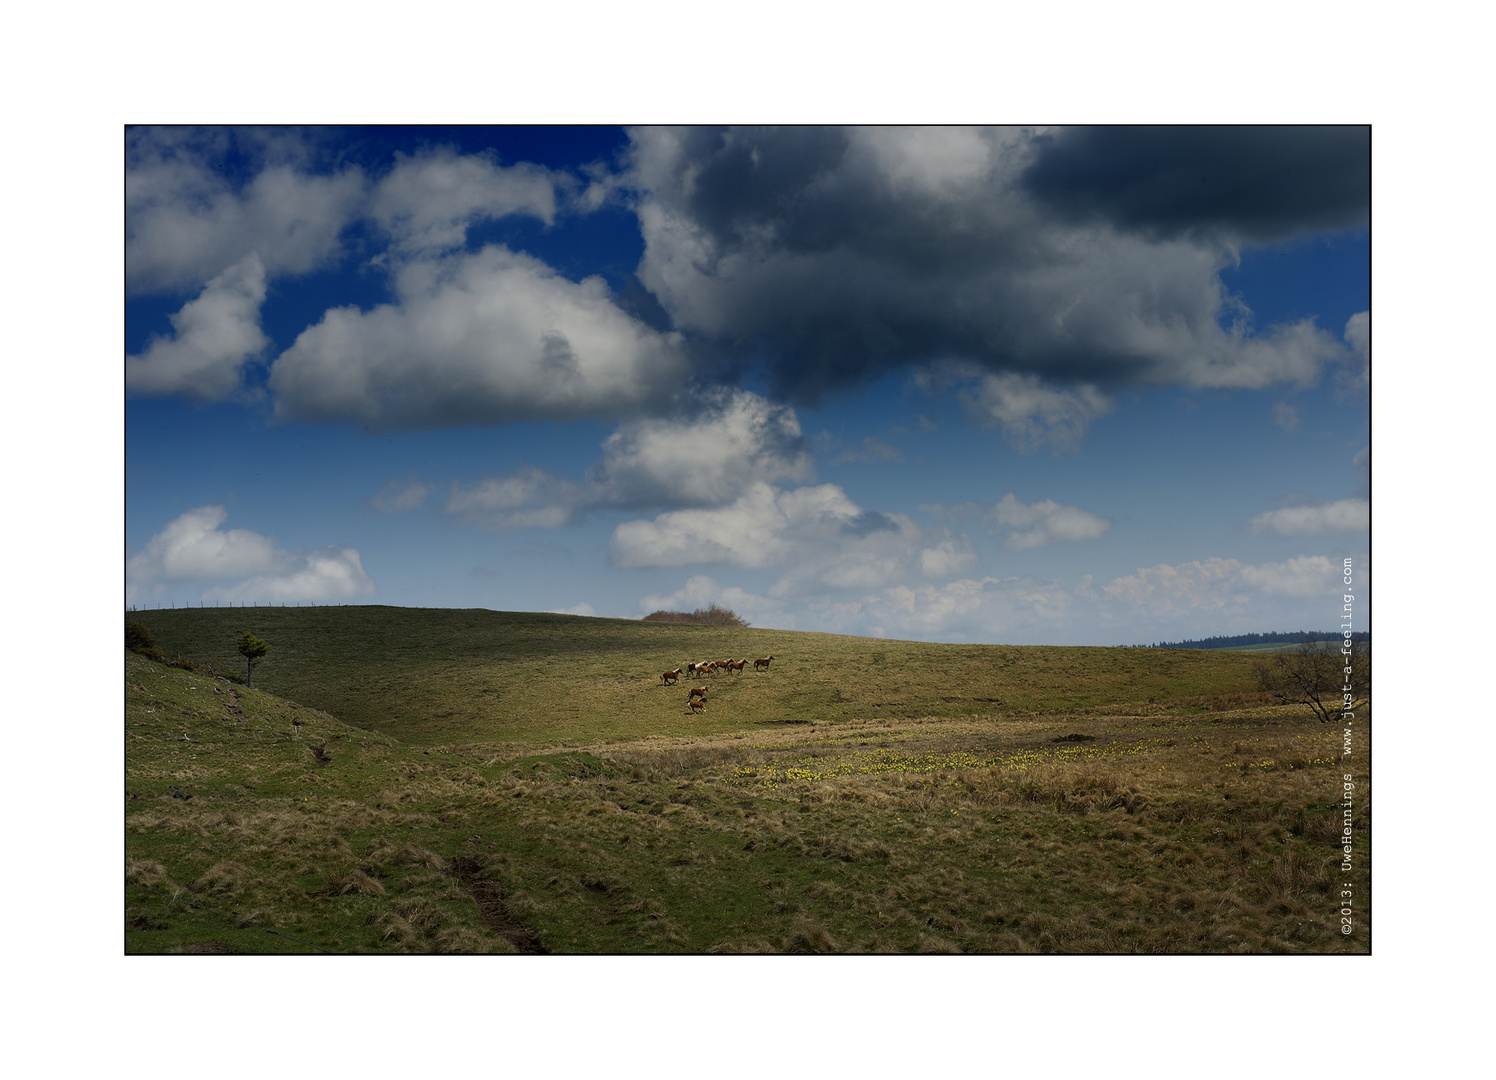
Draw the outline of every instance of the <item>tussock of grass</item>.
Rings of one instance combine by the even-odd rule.
[[[327,896],[341,896],[353,893],[364,896],[383,896],[385,892],[384,886],[380,881],[361,870],[355,869],[347,873],[338,874],[330,878],[323,890]]]
[[[784,951],[793,952],[826,953],[838,951],[838,945],[823,925],[813,920],[801,918],[796,920],[786,944]]]
[[[240,863],[229,860],[220,860],[212,865],[192,886],[195,891],[231,895],[238,893],[252,877],[252,871]]]
[[[397,845],[388,841],[381,841],[369,851],[368,858],[371,862],[396,867],[415,867],[439,870],[445,869],[445,863],[440,855],[423,847],[409,843]]]
[[[486,954],[503,953],[512,954],[518,951],[506,940],[501,938],[496,940],[465,927],[451,926],[443,929],[432,938],[432,952],[444,954]]]
[[[130,883],[157,888],[169,884],[171,879],[164,865],[155,860],[140,860],[126,856],[125,880]]]

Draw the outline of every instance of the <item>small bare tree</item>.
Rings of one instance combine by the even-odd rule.
[[[1370,642],[1356,642],[1348,655],[1339,640],[1322,641],[1309,637],[1294,650],[1259,659],[1254,666],[1260,687],[1283,703],[1304,704],[1323,722],[1334,722],[1365,705],[1370,697]]]

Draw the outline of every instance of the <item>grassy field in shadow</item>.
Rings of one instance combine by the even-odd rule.
[[[232,670],[233,640],[247,629],[272,643],[252,688],[127,654],[125,671],[127,952],[1366,952],[1369,938],[1369,777],[1357,774],[1354,871],[1340,873],[1340,733],[1256,692],[1247,656],[1195,651],[934,645],[821,635],[488,612],[355,607],[140,613],[165,653]],[[685,660],[775,654],[769,671],[713,676],[705,714],[686,712],[687,685],[663,687],[658,673]],[[1357,898],[1356,932],[1340,934],[1338,892],[1349,881]]]

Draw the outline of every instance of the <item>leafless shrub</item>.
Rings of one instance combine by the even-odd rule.
[[[690,613],[658,610],[644,617],[642,621],[738,627],[747,627],[751,625],[731,610],[712,602],[707,608],[699,608]]]
[[[1253,667],[1261,689],[1280,703],[1305,705],[1322,722],[1335,722],[1345,712],[1361,708],[1370,697],[1370,642],[1357,642],[1349,656],[1343,653],[1341,643],[1320,641],[1309,637],[1295,651],[1277,654],[1257,660]]]

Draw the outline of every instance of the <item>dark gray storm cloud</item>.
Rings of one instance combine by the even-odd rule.
[[[633,131],[629,178],[646,246],[639,277],[697,349],[695,360],[729,379],[758,366],[781,397],[805,403],[901,366],[937,367],[969,379],[1017,372],[1073,394],[1088,386],[1181,384],[1192,387],[1252,387],[1313,381],[1324,364],[1347,354],[1339,332],[1307,322],[1253,330],[1219,280],[1245,240],[1354,224],[1365,217],[1366,175],[1355,163],[1358,134],[1301,129],[1104,129],[1077,133],[965,128],[693,129]],[[991,395],[995,415],[1021,422],[1001,388],[1021,385],[1009,378]],[[1216,193],[1177,195],[1184,177]]]
[[[1078,220],[1099,218],[1160,237],[1208,233],[1268,242],[1308,231],[1343,228],[1366,224],[1370,209],[1370,128],[1363,126],[1263,126],[1115,127],[1074,128],[1036,138],[1039,154],[1022,176],[1023,188],[1062,217]]]
[[[849,140],[842,130],[823,128],[794,128],[746,133],[745,139],[724,128],[696,128],[683,132],[685,160],[692,162],[692,173],[679,194],[690,217],[711,233],[724,253],[752,244],[768,222],[774,222],[782,242],[796,250],[817,250],[836,242],[846,229],[826,220],[834,192],[837,168],[846,155]]]

